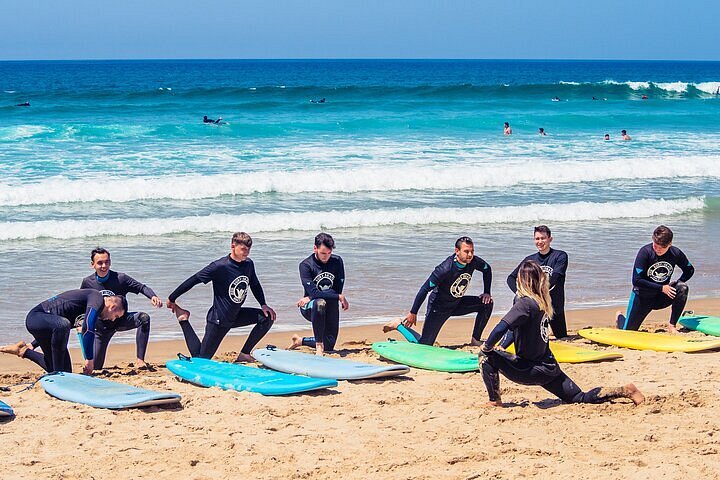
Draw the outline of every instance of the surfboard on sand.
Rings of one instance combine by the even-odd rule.
[[[392,361],[413,367],[430,370],[446,372],[468,372],[478,370],[478,355],[469,352],[408,342],[387,341],[374,343],[371,348],[382,357]]]
[[[46,375],[40,379],[40,384],[48,394],[62,400],[89,405],[97,408],[119,409],[175,403],[181,401],[181,396],[177,394],[143,389],[121,383],[99,378],[84,375],[62,372],[58,372]]]
[[[297,375],[292,375],[271,370],[243,365],[198,358],[183,357],[177,360],[167,361],[166,366],[171,372],[180,378],[194,384],[205,387],[218,387],[225,390],[248,391],[268,395],[287,395],[338,386],[335,379],[323,379]]]
[[[615,352],[605,352],[579,347],[563,342],[549,342],[550,349],[558,363],[579,363],[618,359],[623,357],[623,355]],[[514,354],[514,344],[509,346],[507,351]]]
[[[679,322],[683,327],[710,335],[720,337],[720,317],[689,314],[680,317]]]
[[[0,401],[0,417],[9,417],[14,416],[14,414],[13,410],[9,405],[2,401]]]
[[[293,351],[266,348],[253,351],[253,357],[267,367],[281,372],[308,376],[318,378],[327,378],[341,380],[355,380],[386,377],[404,374],[409,371],[409,367],[402,365],[371,364],[358,362],[327,356],[323,356]]]
[[[579,330],[578,334],[594,342],[639,350],[651,350],[665,352],[696,352],[720,348],[720,338],[716,339],[711,338],[695,339],[680,335],[622,330],[610,328],[591,328]]]

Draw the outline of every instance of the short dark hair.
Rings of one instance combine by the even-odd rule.
[[[534,233],[542,233],[548,236],[549,237],[551,237],[551,231],[549,227],[545,225],[539,225],[534,227]]]
[[[315,236],[314,243],[315,247],[319,247],[323,245],[330,249],[335,249],[335,243],[333,238],[329,233],[322,232]]]
[[[235,232],[232,237],[231,243],[234,245],[244,245],[249,248],[253,247],[252,246],[252,239],[250,235],[245,232]]]
[[[474,244],[471,238],[467,236],[463,236],[463,237],[458,238],[455,243],[455,249],[459,249],[463,243],[471,245],[475,245]]]
[[[673,232],[668,226],[660,225],[654,230],[652,238],[655,243],[663,247],[665,247],[671,244],[673,239]]]
[[[627,133],[626,130],[621,130],[621,134],[626,134]]]
[[[97,247],[91,251],[91,262],[94,262],[94,258],[96,255],[103,254],[107,254],[109,258],[110,256],[110,252],[104,248],[100,247]]]

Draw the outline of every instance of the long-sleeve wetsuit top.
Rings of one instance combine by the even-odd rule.
[[[675,266],[679,267],[683,271],[678,281],[685,282],[693,276],[694,268],[686,256],[679,248],[671,246],[664,255],[659,256],[653,251],[652,243],[644,246],[639,250],[635,260],[632,278],[632,282],[635,292],[644,297],[652,297],[662,294],[662,287],[671,281]]]
[[[91,288],[99,291],[104,295],[120,295],[125,296],[129,293],[138,294],[142,294],[150,299],[156,295],[152,289],[134,279],[128,275],[110,270],[105,277],[100,277],[96,274],[89,275],[83,279],[80,288]]]
[[[64,292],[54,296],[40,304],[42,308],[45,312],[67,318],[73,325],[78,316],[84,315],[83,332],[83,347],[87,360],[93,359],[94,351],[94,341],[97,323],[100,313],[104,308],[104,301],[103,296],[99,291],[92,289],[77,289]]]
[[[305,295],[312,299],[338,300],[343,290],[345,277],[344,265],[341,257],[332,254],[327,263],[321,263],[313,253],[299,264],[299,272]]]
[[[428,293],[431,292],[427,307],[450,312],[456,307],[469,287],[473,272],[477,270],[483,273],[483,285],[485,294],[490,294],[492,279],[492,273],[490,265],[479,257],[475,256],[470,263],[464,265],[457,262],[454,253],[438,265],[429,277],[423,284],[417,294],[410,313],[417,314]]]
[[[510,289],[516,294],[517,289],[516,282],[520,266],[524,261],[533,260],[540,264],[543,271],[549,276],[550,288],[550,293],[553,300],[558,297],[564,295],[564,288],[568,263],[568,256],[565,251],[557,250],[551,248],[548,253],[544,255],[538,252],[528,256],[519,264],[507,278],[507,283]]]
[[[493,330],[487,339],[485,348],[494,347],[501,339],[508,330],[512,330],[514,337],[516,356],[530,361],[541,362],[554,361],[549,345],[549,319],[539,307],[538,303],[530,297],[523,297],[517,299],[511,309]]]
[[[248,287],[261,306],[266,304],[264,293],[255,271],[254,264],[250,258],[238,263],[228,255],[213,262],[186,280],[171,293],[168,298],[171,302],[175,302],[177,298],[199,283],[207,284],[212,281],[213,287],[213,303],[207,315],[207,320],[220,326],[224,319],[233,320],[246,299]]]

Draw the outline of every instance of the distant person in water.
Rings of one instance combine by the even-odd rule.
[[[345,276],[344,264],[341,257],[332,253],[335,245],[334,239],[328,233],[319,233],[314,240],[313,253],[302,261],[299,266],[300,279],[303,286],[304,295],[297,303],[301,314],[304,318],[312,323],[313,333],[312,337],[293,336],[289,349],[294,349],[303,345],[316,349],[316,355],[322,355],[326,351],[333,351],[337,340],[339,329],[340,307],[344,310],[348,310],[349,304],[343,292]]]
[[[223,121],[222,117],[220,117],[217,119],[216,120],[208,118],[209,117],[205,116],[203,118],[203,123],[219,124]]]
[[[642,100],[648,100],[648,96],[643,94],[641,97]]]
[[[512,133],[512,129],[509,124],[509,122],[504,122],[504,135],[511,135]]]
[[[488,263],[474,254],[474,245],[472,239],[464,235],[455,242],[455,252],[438,265],[419,289],[409,313],[404,319],[388,323],[383,327],[384,333],[396,329],[409,341],[429,345],[433,345],[442,327],[451,316],[459,316],[476,313],[475,321],[471,339],[471,345],[478,346],[482,344],[481,335],[490,317],[493,307],[493,299],[491,295],[492,271]],[[469,288],[473,273],[477,270],[483,273],[483,292],[480,296],[465,295]],[[429,293],[429,298],[421,335],[410,329],[417,323],[417,314]]]
[[[24,103],[17,104],[14,106],[23,107],[29,107],[31,106],[30,102],[22,102]]]
[[[500,376],[501,372],[507,379],[520,384],[541,386],[567,403],[602,403],[618,398],[627,398],[637,405],[644,401],[644,395],[632,384],[614,388],[598,387],[584,392],[562,371],[549,346],[549,324],[554,312],[550,295],[548,277],[539,264],[532,260],[524,260],[519,267],[516,284],[517,295],[513,306],[489,335],[480,352],[479,361],[483,379],[489,396],[488,406],[503,406],[500,391]],[[494,348],[507,332],[512,332],[515,340],[515,355]]]
[[[541,136],[545,136],[547,135],[543,127],[540,127],[538,130],[538,134]]]
[[[626,130],[622,130],[621,133],[622,139],[625,140],[632,140],[632,138],[628,135]]]
[[[595,100],[593,101],[598,100],[595,96],[594,96],[593,95],[592,100]]]
[[[610,141],[610,136],[609,134],[605,134],[604,136],[604,140],[608,141],[609,139]]]
[[[553,97],[552,100],[553,102],[557,102],[561,101],[559,97],[557,96]]]
[[[311,98],[310,103],[324,103],[326,102],[326,98],[322,97],[324,98],[322,98],[318,100],[312,99]]]

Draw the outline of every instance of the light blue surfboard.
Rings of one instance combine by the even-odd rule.
[[[336,380],[313,378],[305,376],[293,375],[255,367],[200,358],[190,358],[184,357],[178,360],[167,361],[166,367],[174,374],[180,378],[194,384],[206,387],[218,387],[225,390],[248,391],[268,395],[285,395],[338,386]]]
[[[342,359],[299,352],[269,348],[255,350],[252,355],[266,367],[282,372],[321,378],[327,378],[341,380],[356,380],[394,376],[404,374],[409,371],[409,367],[402,365],[388,365],[363,363]]]
[[[9,417],[14,416],[14,413],[12,408],[8,405],[2,401],[0,401],[0,417]]]
[[[181,396],[177,394],[148,390],[104,379],[78,374],[61,372],[47,375],[40,379],[40,383],[48,394],[62,400],[89,405],[97,408],[119,409],[175,403],[181,401]]]

